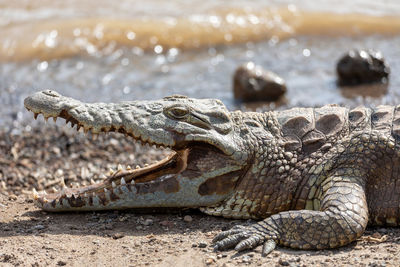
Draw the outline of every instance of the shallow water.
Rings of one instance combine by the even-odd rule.
[[[371,1],[304,1],[300,6],[294,1],[252,1],[250,5],[245,1],[231,1],[227,6],[226,1],[153,1],[140,2],[123,0],[117,6],[108,1],[83,1],[29,1],[0,1],[0,127],[11,128],[29,125],[30,116],[23,108],[23,98],[35,91],[50,88],[64,94],[87,101],[115,101],[141,99],[153,99],[176,93],[200,98],[207,97],[219,98],[231,109],[263,110],[296,106],[318,106],[330,103],[352,106],[360,105],[399,104],[400,66],[400,4],[393,0],[382,4]],[[335,64],[339,57],[351,48],[372,48],[382,51],[392,71],[388,87],[384,90],[373,88],[367,97],[361,95],[355,90],[342,90],[336,87]],[[287,81],[288,91],[285,100],[278,103],[242,105],[233,101],[232,88],[232,74],[237,66],[249,60],[277,73]]]

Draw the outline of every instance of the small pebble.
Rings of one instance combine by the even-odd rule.
[[[120,233],[116,233],[111,237],[116,240],[117,239],[123,238],[124,236],[124,235]]]
[[[36,230],[41,230],[45,229],[45,226],[40,224],[37,225],[32,228]]]
[[[278,262],[281,266],[289,266],[290,265],[288,261],[284,260],[281,258],[280,258]]]
[[[193,218],[189,215],[185,215],[187,216],[184,216],[183,220],[186,222],[192,222],[193,220]]]
[[[163,220],[165,221],[161,221],[159,224],[162,226],[169,226],[173,223],[167,220]]]
[[[375,238],[379,239],[383,236],[378,232],[376,232],[372,234],[372,237]]]
[[[210,265],[214,263],[215,261],[216,260],[212,258],[208,258],[207,260],[206,258],[206,265]]]
[[[248,255],[244,255],[242,259],[242,262],[244,263],[248,263],[252,260],[251,259]]]
[[[148,226],[153,225],[154,221],[151,219],[146,219],[142,224],[146,226]]]
[[[57,262],[57,265],[62,266],[64,266],[68,264],[64,261],[61,260]]]

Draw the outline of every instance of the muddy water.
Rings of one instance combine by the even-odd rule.
[[[296,106],[317,106],[332,103],[354,106],[361,104],[371,105],[400,103],[400,29],[400,4],[396,1],[350,1],[341,0],[329,1],[291,1],[287,0],[265,1],[214,1],[132,1],[124,0],[119,2],[86,0],[60,1],[41,0],[35,1],[0,1],[0,127],[8,129],[24,126],[30,123],[27,119],[28,114],[23,109],[23,98],[35,91],[48,88],[56,90],[63,94],[89,101],[117,101],[135,99],[153,99],[177,93],[195,97],[208,97],[219,98],[231,109],[242,109],[263,110]],[[340,90],[335,84],[335,63],[342,54],[353,48],[374,48],[382,51],[392,70],[389,85],[385,88],[363,88],[356,90]],[[232,83],[232,74],[236,67],[249,59],[279,74],[287,81],[288,93],[285,100],[278,103],[266,103],[254,105],[242,105],[234,102],[231,91]]]

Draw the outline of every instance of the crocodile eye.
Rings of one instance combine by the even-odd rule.
[[[170,107],[170,108],[167,113],[167,114],[176,119],[181,119],[185,117],[185,116],[189,114],[189,111],[187,107],[181,106],[172,106],[174,107]]]

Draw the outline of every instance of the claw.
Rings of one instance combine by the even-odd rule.
[[[270,239],[266,241],[263,246],[262,252],[262,256],[266,256],[273,251],[276,247],[276,242],[274,240]]]
[[[262,236],[255,234],[253,234],[248,238],[244,240],[243,240],[236,245],[235,248],[236,251],[240,251],[248,249],[254,248],[263,243],[264,239]]]
[[[246,232],[242,232],[240,233],[234,234],[227,237],[220,241],[218,241],[214,247],[214,250],[223,250],[228,249],[234,247],[241,241],[244,239],[247,239],[249,236],[250,235]]]
[[[231,235],[237,234],[243,231],[244,230],[236,229],[232,229],[225,231],[221,232],[215,236],[213,240],[211,241],[214,243],[223,239]]]

